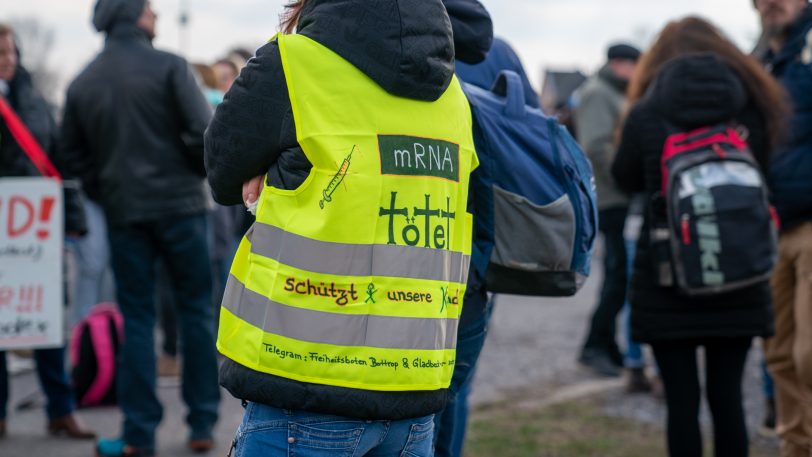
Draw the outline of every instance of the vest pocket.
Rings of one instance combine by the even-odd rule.
[[[318,173],[315,167],[312,167],[307,176],[301,184],[294,189],[284,189],[276,187],[270,184],[270,181],[267,174],[263,175],[263,184],[262,192],[267,192],[275,195],[291,197],[299,195],[310,188]]]

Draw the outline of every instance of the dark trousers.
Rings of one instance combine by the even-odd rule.
[[[599,214],[599,227],[604,236],[604,277],[599,302],[592,316],[590,328],[585,344],[585,348],[603,351],[619,361],[621,357],[616,340],[616,317],[625,304],[627,284],[627,257],[623,233],[627,212],[627,207],[602,210]]]
[[[110,228],[109,233],[113,267],[116,279],[119,304],[125,321],[125,336],[118,362],[118,396],[124,416],[123,439],[128,445],[150,449],[155,446],[155,431],[162,417],[162,407],[156,394],[156,369],[154,331],[156,320],[155,289],[155,262],[160,259],[166,267],[177,308],[182,355],[182,396],[189,409],[186,420],[191,430],[191,439],[210,438],[218,415],[219,395],[216,358],[212,325],[211,277],[206,238],[206,217],[202,214],[138,223]]]
[[[748,453],[748,438],[742,401],[742,376],[752,338],[747,337],[709,339],[700,341],[678,341],[651,344],[664,385],[668,412],[667,432],[669,455],[673,457],[701,457],[703,448],[699,420],[701,396],[697,358],[697,349],[700,345],[705,347],[706,395],[713,421],[715,457],[746,457]]]
[[[436,457],[461,457],[469,412],[468,399],[475,372],[477,362],[481,353],[493,307],[493,302],[489,301],[484,287],[472,272],[463,302],[463,308],[458,331],[455,365],[449,389],[449,400],[444,410],[435,414],[434,447]]]
[[[67,415],[73,412],[75,405],[65,366],[65,348],[41,349],[33,351],[36,364],[36,369],[40,384],[47,400],[46,409],[49,419],[56,419]],[[7,412],[7,406],[9,395],[9,388],[6,355],[5,351],[0,353],[0,420],[5,419]]]

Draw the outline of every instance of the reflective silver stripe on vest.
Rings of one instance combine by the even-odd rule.
[[[245,236],[252,242],[251,253],[278,260],[281,263],[304,271],[341,276],[375,276],[444,281],[463,284],[467,281],[470,256],[458,252],[418,247],[378,244],[370,245],[327,242],[312,239],[288,232],[273,226],[256,222]]]
[[[458,319],[409,318],[371,315],[353,315],[324,312],[287,306],[273,301],[247,288],[232,274],[228,280],[222,304],[230,312],[246,322],[267,332],[302,341],[340,346],[363,346],[390,349],[442,350],[456,348]]]

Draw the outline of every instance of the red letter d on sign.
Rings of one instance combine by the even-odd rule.
[[[14,238],[23,234],[30,229],[34,221],[34,208],[30,201],[24,197],[18,196],[12,196],[9,201],[8,218],[7,230],[10,238]],[[18,211],[19,208],[24,208],[22,212]]]

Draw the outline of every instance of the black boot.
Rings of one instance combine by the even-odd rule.
[[[626,392],[631,394],[638,393],[646,393],[652,391],[652,386],[645,374],[644,368],[629,368],[626,387]]]
[[[620,376],[621,371],[613,361],[610,354],[607,352],[602,350],[590,348],[585,348],[577,361],[588,368],[593,372],[601,376],[610,377],[615,377]]]

